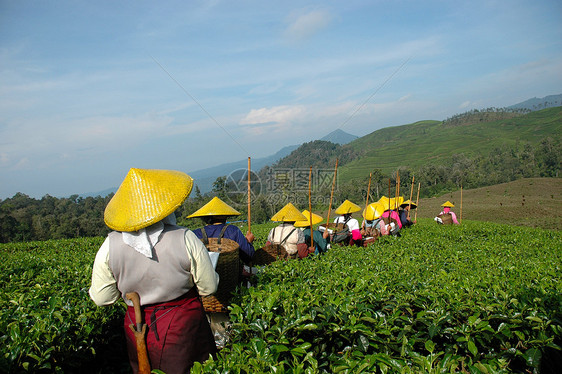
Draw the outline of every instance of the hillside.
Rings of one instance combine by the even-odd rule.
[[[522,226],[527,226],[558,230],[562,229],[562,178],[529,178],[482,188],[464,190],[462,194],[462,219],[494,222]],[[441,196],[425,199],[421,199],[418,210],[418,218],[432,218],[441,211],[441,204],[448,200],[455,204],[453,210],[459,219],[461,212],[461,190]]]
[[[374,132],[345,145],[352,148],[362,156],[339,169],[340,177],[345,180],[362,178],[375,168],[380,168],[384,173],[389,173],[401,166],[418,167],[428,163],[444,163],[450,161],[453,154],[458,154],[462,153],[469,157],[481,154],[487,154],[496,147],[504,145],[513,146],[517,143],[528,143],[535,145],[547,136],[559,137],[562,132],[562,107],[556,107],[534,112],[514,118],[489,122],[475,122],[466,126],[446,126],[440,121],[422,121],[407,125],[385,128]]]

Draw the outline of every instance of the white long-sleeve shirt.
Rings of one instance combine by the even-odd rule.
[[[212,294],[216,291],[219,281],[219,276],[215,271],[206,248],[200,240],[190,231],[186,230],[184,236],[186,254],[190,264],[190,269],[184,269],[186,273],[185,287],[188,289],[194,285],[196,285],[200,295],[204,296]],[[119,289],[116,279],[110,266],[110,241],[108,236],[98,251],[94,263],[92,273],[92,282],[88,293],[97,306],[109,305],[114,303],[128,291]],[[154,300],[141,301],[142,304],[154,302]],[[133,248],[130,248],[132,255],[137,255]],[[152,280],[146,279],[147,283]]]

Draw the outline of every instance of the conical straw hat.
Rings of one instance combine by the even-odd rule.
[[[214,197],[214,198],[198,210],[192,214],[187,217],[188,218],[200,217],[207,216],[236,216],[242,214],[224,202],[218,197]]]
[[[453,205],[450,201],[447,201],[440,206],[445,207],[454,207],[454,203]]]
[[[293,204],[289,203],[286,205],[271,218],[272,221],[281,222],[287,222],[306,221],[307,219]]]
[[[405,199],[401,196],[397,197],[399,198],[391,198],[390,201],[390,209],[398,209],[398,208],[404,200]]]
[[[108,227],[117,231],[137,231],[161,220],[175,211],[189,195],[193,186],[193,179],[181,171],[131,168],[119,188],[106,207],[104,214],[104,220]]]
[[[408,199],[408,200],[405,201],[400,204],[401,207],[410,206],[414,209],[418,207],[417,206],[415,203]]]
[[[299,221],[294,224],[295,227],[308,227],[311,225],[310,222],[310,213],[307,209],[301,212],[306,217],[306,221]],[[323,217],[317,214],[313,213],[312,214],[312,225],[315,225],[323,221]]]
[[[368,205],[366,209],[363,210],[363,214],[362,215],[366,220],[371,221],[381,217],[385,210],[383,204],[379,202],[375,202]]]
[[[383,195],[378,201],[380,203],[381,203],[385,211],[391,209],[390,206],[390,199],[387,197]]]
[[[357,212],[361,210],[361,208],[357,205],[348,200],[345,200],[335,211],[336,214],[341,215]]]

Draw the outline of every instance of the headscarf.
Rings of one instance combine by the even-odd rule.
[[[160,221],[140,230],[129,232],[122,232],[122,238],[125,244],[129,245],[135,250],[148,258],[152,258],[152,251],[155,245],[157,244],[164,229],[164,225],[176,225],[176,217],[174,212]]]

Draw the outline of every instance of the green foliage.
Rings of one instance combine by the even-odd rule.
[[[95,254],[102,242],[102,238],[82,238],[70,240],[53,240],[42,242],[0,244],[0,252],[3,260],[0,265],[0,368],[6,373],[33,372],[94,372],[105,367],[126,368],[128,363],[123,361],[123,346],[124,342],[122,322],[124,311],[122,303],[106,308],[97,308],[87,294],[91,278],[91,268]],[[105,364],[98,358],[103,356]]]
[[[461,226],[445,227],[420,219],[417,225],[403,232],[402,238],[385,237],[367,248],[337,247],[325,254],[300,261],[280,261],[264,268],[259,274],[254,287],[241,290],[235,297],[230,314],[234,323],[231,342],[215,360],[195,365],[194,373],[253,372],[419,373],[480,372],[496,373],[517,372],[547,372],[548,364],[553,368],[560,364],[562,337],[562,236],[561,232],[466,221]],[[101,372],[124,373],[129,371],[126,353],[123,347],[123,303],[101,308],[95,306],[88,295],[93,260],[103,237],[39,242],[1,244],[0,285],[0,365],[4,372]],[[274,223],[252,226],[257,247],[261,247]]]
[[[562,237],[560,233],[498,225],[469,222],[459,227],[444,227],[425,220],[420,225],[405,231],[401,238],[386,237],[368,248],[334,248],[326,255],[300,261],[278,262],[266,268],[260,275],[256,286],[241,293],[230,311],[234,324],[231,345],[221,352],[218,359],[202,365],[202,372],[366,372],[438,373],[443,372],[536,372],[559,357],[562,335],[562,285],[559,277],[562,261]]]

